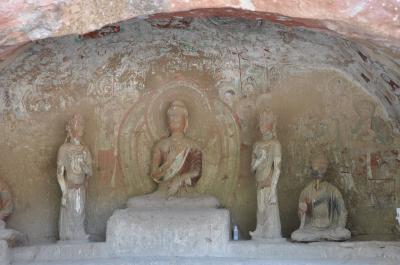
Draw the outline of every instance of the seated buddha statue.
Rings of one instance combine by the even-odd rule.
[[[326,158],[322,156],[318,156],[312,160],[311,164],[313,181],[301,192],[299,200],[298,212],[301,223],[299,229],[293,232],[291,236],[292,240],[301,242],[324,241],[343,241],[351,238],[351,232],[345,228],[347,217],[347,211],[340,191],[333,185],[323,180],[328,166],[328,162]]]
[[[170,104],[167,110],[166,115],[169,135],[157,141],[153,147],[151,164],[150,177],[157,185],[157,189],[155,192],[141,196],[134,197],[128,200],[127,205],[130,208],[151,208],[155,207],[159,208],[178,207],[196,208],[201,207],[210,207],[214,208],[219,206],[218,200],[214,197],[196,193],[193,188],[201,177],[203,157],[201,148],[198,142],[186,136],[186,132],[189,122],[189,113],[185,103],[179,100],[174,100]]]
[[[188,126],[188,112],[184,103],[175,99],[170,105],[167,111],[167,121],[170,133],[168,137],[162,139],[156,143],[153,149],[153,155],[151,171],[151,177],[158,185],[158,190],[163,192],[168,196],[172,196],[176,194],[184,188],[195,184],[201,176],[202,160],[202,153],[200,148],[197,143],[186,136],[185,133]]]

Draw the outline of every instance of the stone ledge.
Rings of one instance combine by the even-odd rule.
[[[399,265],[398,261],[385,260],[381,259],[360,259],[343,261],[342,259],[325,259],[321,260],[317,259],[291,259],[287,258],[281,259],[268,258],[264,259],[234,258],[206,257],[121,257],[117,258],[85,260],[65,262],[54,261],[52,262],[38,262],[28,263],[31,265],[108,265],[149,265],[147,264],[156,265],[205,265],[203,264],[212,265],[289,265],[339,265],[343,264],[350,265]],[[17,263],[13,263],[13,265],[26,265],[26,263]]]
[[[203,255],[206,256],[215,256],[211,260],[216,261],[221,260],[221,264],[231,264],[225,261],[247,260],[243,264],[251,264],[250,260],[263,260],[265,263],[253,263],[256,264],[265,264],[266,260],[270,264],[340,264],[344,261],[348,264],[391,264],[396,265],[400,264],[400,242],[381,242],[377,241],[359,242],[345,242],[341,243],[333,242],[304,244],[287,242],[283,243],[273,243],[250,241],[239,241],[235,242],[231,241],[227,244],[225,251],[221,251],[218,255]],[[104,264],[102,263],[95,263],[99,260],[104,261],[106,265],[108,260],[137,260],[139,264],[147,264],[140,262],[160,258],[160,264],[169,264],[163,262],[171,259],[176,253],[172,252],[167,255],[153,249],[148,252],[152,253],[139,253],[138,249],[132,249],[132,251],[123,253],[117,253],[113,251],[108,243],[87,243],[85,244],[61,245],[56,244],[39,246],[21,247],[10,249],[10,258],[13,264],[25,263],[40,264],[40,262],[68,262],[68,264]],[[191,257],[190,260],[206,260],[199,257]],[[299,263],[283,263],[289,260],[295,261]],[[128,264],[115,262],[111,264]]]
[[[380,242],[376,241],[360,242],[329,242],[307,243],[294,243],[290,242],[272,243],[249,240],[250,241],[244,241],[230,242],[226,256],[231,257],[264,258],[280,258],[319,259],[365,259],[384,258],[396,260],[400,263],[400,242]]]
[[[10,249],[11,259],[14,262],[26,262],[45,261],[80,260],[87,259],[108,258],[113,256],[113,253],[109,250],[110,248],[106,243],[102,242],[103,243],[93,243],[71,244],[59,244],[43,245],[23,247],[18,247]]]

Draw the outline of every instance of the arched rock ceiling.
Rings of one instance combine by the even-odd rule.
[[[400,124],[400,17],[400,0],[330,0],[322,1],[300,0],[195,0],[191,1],[173,0],[121,0],[117,1],[101,0],[34,0],[3,0],[0,6],[0,69],[4,68],[14,58],[13,54],[26,44],[34,40],[71,34],[101,35],[96,31],[104,26],[132,18],[159,18],[200,17],[227,16],[251,19],[262,19],[286,25],[290,28],[309,28],[313,30],[328,33],[339,41],[330,48],[334,50],[338,60],[343,62],[342,66],[335,66],[345,72],[379,100],[384,106],[390,118],[394,120],[398,128]],[[159,26],[169,28],[175,27],[167,22]]]
[[[107,24],[114,23],[139,16],[147,16],[162,13],[177,13],[191,11],[193,16],[207,16],[225,13],[242,17],[264,18],[289,25],[310,27],[334,31],[349,37],[355,37],[361,39],[367,39],[387,46],[400,47],[400,0],[328,0],[324,1],[298,0],[194,0],[187,1],[177,0],[120,0],[116,1],[102,0],[34,0],[2,0],[0,7],[0,59],[4,59],[9,54],[16,50],[21,44],[34,40],[70,34],[83,34],[100,28]]]

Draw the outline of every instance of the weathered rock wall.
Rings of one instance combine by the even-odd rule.
[[[85,142],[91,150],[94,160],[94,176],[89,180],[88,217],[88,232],[100,240],[104,237],[106,221],[115,208],[122,208],[129,197],[153,191],[154,185],[147,176],[152,144],[166,133],[163,113],[168,103],[176,98],[188,103],[190,115],[188,135],[200,142],[205,154],[202,177],[197,187],[198,192],[214,194],[231,210],[233,222],[238,224],[243,237],[255,227],[256,189],[249,167],[252,142],[259,138],[255,113],[262,105],[269,105],[278,115],[278,133],[283,149],[282,173],[278,187],[283,233],[287,237],[298,225],[297,202],[300,191],[310,181],[308,160],[317,151],[325,151],[331,163],[329,178],[343,193],[349,212],[349,227],[355,236],[377,239],[396,237],[394,213],[400,194],[399,165],[398,98],[391,95],[399,89],[399,66],[394,60],[367,47],[310,30],[291,29],[262,21],[249,21],[225,18],[199,19],[169,19],[159,20],[135,20],[108,27],[90,35],[65,37],[39,41],[29,46],[2,70],[0,77],[0,174],[12,187],[16,200],[16,209],[8,225],[27,234],[31,243],[56,239],[60,194],[56,178],[56,157],[58,148],[65,140],[65,124],[74,112],[81,112],[86,120]]]
[[[227,15],[244,18],[261,18],[286,25],[316,28],[339,33],[349,38],[355,37],[356,39],[367,40],[378,43],[382,46],[392,46],[398,52],[400,36],[399,26],[400,22],[399,15],[400,3],[396,0],[343,0],[329,1],[291,0],[220,0],[208,1],[204,0],[188,1],[164,0],[117,0],[113,1],[93,0],[72,0],[68,1],[52,0],[39,0],[35,1],[19,0],[3,0],[0,10],[0,61],[6,58],[23,44],[35,40],[71,34],[81,34],[93,31],[109,24],[137,17],[157,16],[161,13],[178,16],[210,17],[214,15]]]

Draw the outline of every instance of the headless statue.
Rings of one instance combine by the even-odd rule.
[[[329,163],[325,157],[320,156],[313,159],[312,162],[312,175],[314,179],[302,192],[299,199],[299,203],[298,212],[301,223],[299,229],[293,232],[291,236],[292,240],[304,242],[321,241],[325,240],[332,241],[343,241],[351,238],[351,232],[345,228],[347,217],[347,211],[340,191],[335,187],[327,182],[322,180],[326,172]]]
[[[276,137],[275,129],[276,123],[276,118],[270,109],[261,110],[259,117],[259,125],[262,136],[262,140],[256,142],[253,147],[253,151],[251,168],[255,174],[257,185],[257,223],[256,230],[249,233],[253,239],[266,239],[270,240],[275,239],[281,239],[281,226],[279,212],[277,193],[277,185],[280,173],[281,155],[281,147],[280,143]]]
[[[88,183],[88,179],[92,174],[92,162],[91,155],[87,147],[81,144],[81,138],[83,134],[84,125],[84,121],[81,115],[75,114],[67,125],[67,131],[68,135],[65,143],[59,148],[57,163],[57,177],[62,193],[59,226],[59,233],[60,241],[88,241],[88,236],[85,231],[85,225],[86,191]]]

